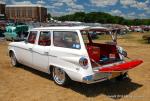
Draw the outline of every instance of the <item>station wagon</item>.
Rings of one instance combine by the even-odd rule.
[[[68,83],[70,79],[71,80],[88,84],[99,82],[106,80],[107,80],[118,77],[122,77],[122,78],[126,76],[129,69],[131,69],[137,66],[142,63],[142,60],[134,60],[126,61],[125,59],[126,55],[124,49],[119,46],[115,44],[105,43],[97,43],[93,42],[89,34],[89,30],[91,34],[91,32],[90,27],[86,26],[75,26],[69,27],[66,26],[62,27],[46,27],[34,28],[30,30],[28,36],[26,40],[21,42],[12,42],[10,43],[8,48],[9,52],[9,56],[11,57],[11,62],[13,66],[17,66],[18,64],[22,64],[26,65],[35,69],[52,75],[54,82],[59,85],[64,85]]]

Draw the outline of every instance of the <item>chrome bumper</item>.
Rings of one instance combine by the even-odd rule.
[[[107,80],[109,80],[118,76],[121,74],[124,74],[122,72],[114,73],[102,73],[99,72],[95,73],[92,75],[87,76],[83,77],[82,81],[83,79],[83,83],[90,84],[100,82]]]

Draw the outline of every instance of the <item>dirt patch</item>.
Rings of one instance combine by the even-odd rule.
[[[49,75],[46,74],[35,70],[25,66],[21,66],[17,68],[12,67],[10,64],[10,60],[8,55],[7,54],[7,48],[8,42],[2,41],[0,43],[0,101],[71,101],[116,101],[114,100],[123,101],[149,101],[150,97],[150,45],[146,44],[143,44],[132,41],[123,40],[119,39],[119,44],[125,48],[128,52],[129,57],[133,57],[131,58],[136,59],[138,58],[141,59],[145,62],[144,63],[136,68],[129,71],[129,75],[132,80],[130,81],[117,82],[111,81],[107,81],[90,85],[87,85],[75,82],[71,83],[68,87],[62,87],[58,86],[50,79]],[[137,34],[136,34],[135,36],[141,36]]]

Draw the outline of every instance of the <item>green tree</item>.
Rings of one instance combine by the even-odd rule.
[[[52,19],[51,18],[51,14],[49,12],[47,15],[48,20]]]
[[[61,16],[59,17],[54,17],[57,19],[61,21],[78,21],[90,23],[96,23],[96,22],[105,24],[106,23],[118,24],[129,25],[150,25],[150,19],[136,19],[130,20],[132,19],[126,19],[122,17],[118,16],[113,16],[107,13],[101,12],[91,12],[87,13],[83,12],[76,12],[76,13],[68,15]]]

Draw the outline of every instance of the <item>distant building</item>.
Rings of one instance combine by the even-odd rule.
[[[38,21],[42,22],[46,21],[47,15],[47,8],[46,8],[41,5],[35,4],[30,5],[32,4],[28,5],[6,5],[6,15],[7,19],[11,19],[19,21]]]
[[[5,3],[2,1],[0,1],[0,19],[4,18],[5,14]]]

